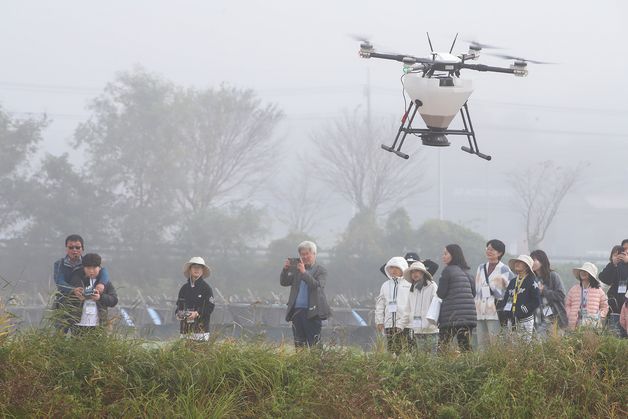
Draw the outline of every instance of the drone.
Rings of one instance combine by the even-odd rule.
[[[446,135],[461,135],[467,137],[468,146],[461,147],[462,150],[486,160],[491,160],[491,156],[480,152],[471,120],[467,102],[473,91],[472,80],[460,78],[461,70],[468,70],[512,74],[519,77],[524,77],[528,75],[527,63],[548,64],[548,63],[502,54],[491,54],[496,56],[515,61],[508,67],[498,67],[468,62],[479,59],[482,48],[498,48],[470,40],[468,52],[458,55],[452,54],[458,35],[454,38],[449,52],[434,52],[428,32],[427,36],[432,58],[423,58],[410,55],[378,52],[370,41],[364,38],[357,38],[361,41],[359,53],[360,57],[367,59],[374,58],[397,61],[403,63],[403,72],[402,81],[405,92],[411,99],[402,117],[400,126],[392,145],[380,145],[383,149],[405,159],[410,157],[401,151],[408,133],[419,136],[424,146],[444,147],[451,145]],[[464,129],[449,129],[450,124],[459,111]],[[418,112],[425,123],[426,128],[414,128],[412,125]]]

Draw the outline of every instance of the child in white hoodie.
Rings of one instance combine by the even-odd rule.
[[[403,331],[403,327],[400,323],[404,313],[410,288],[410,283],[403,278],[403,273],[408,267],[406,260],[402,257],[392,257],[385,266],[385,273],[389,279],[382,284],[379,295],[376,300],[375,317],[376,326],[378,331],[386,336],[388,350],[398,355],[407,344],[407,337]]]
[[[431,352],[435,352],[437,346],[439,329],[435,324],[428,321],[426,317],[431,303],[436,294],[438,288],[431,275],[422,262],[415,262],[409,268],[404,271],[404,279],[411,284],[409,295],[403,312],[403,316],[400,320],[400,327],[404,328],[409,332],[410,340],[412,347],[421,349]]]

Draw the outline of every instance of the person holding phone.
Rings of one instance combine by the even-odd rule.
[[[625,295],[628,290],[628,239],[624,239],[621,244],[613,247],[609,258],[609,262],[599,275],[599,280],[610,287],[607,292],[609,308],[608,325],[610,330],[620,337],[627,337],[627,330],[620,325],[620,313],[625,300]]]
[[[327,279],[327,270],[321,265],[316,262],[317,250],[316,244],[310,241],[304,241],[296,247],[300,258],[286,258],[280,277],[280,286],[291,287],[287,305],[286,320],[292,324],[295,348],[319,346],[321,337],[322,321],[328,318],[331,312],[327,302],[324,290]]]

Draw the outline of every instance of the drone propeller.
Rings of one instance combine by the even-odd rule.
[[[521,57],[513,56],[505,54],[488,54],[490,55],[510,60],[514,60],[517,62],[525,63],[542,64],[556,64],[553,62],[547,62],[535,60],[533,60]]]
[[[463,40],[466,42],[470,44],[470,48],[473,49],[477,50],[488,49],[500,49],[502,48],[497,46],[481,43],[480,42],[473,40]]]

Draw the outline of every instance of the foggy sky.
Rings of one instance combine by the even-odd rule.
[[[590,161],[584,183],[567,199],[544,245],[559,255],[608,249],[628,234],[628,96],[625,18],[628,8],[623,0],[604,0],[582,6],[563,0],[552,2],[536,0],[506,4],[497,0],[432,2],[404,1],[249,1],[227,0],[171,2],[146,0],[130,2],[40,1],[1,2],[0,7],[0,35],[3,59],[0,68],[0,104],[16,116],[47,113],[54,122],[44,133],[46,150],[56,155],[70,150],[68,142],[76,125],[90,116],[84,105],[121,71],[128,71],[137,65],[184,86],[211,87],[223,83],[255,89],[263,100],[277,103],[287,116],[278,133],[294,148],[307,147],[309,132],[345,111],[365,104],[364,88],[369,74],[372,117],[399,118],[403,111],[400,82],[401,66],[393,62],[359,59],[358,43],[346,35],[363,34],[386,49],[426,57],[430,51],[424,33],[429,30],[435,50],[448,51],[454,35],[504,47],[500,52],[557,64],[541,66],[530,65],[527,79],[500,74],[462,73],[475,81],[475,91],[468,103],[481,151],[494,157],[490,163],[460,151],[463,138],[451,138],[452,146],[440,152],[444,217],[468,226],[488,238],[500,237],[512,247],[521,237],[521,224],[512,193],[504,181],[506,171],[548,159],[563,164]],[[416,223],[438,216],[438,150],[418,146],[417,140],[408,149],[421,151],[428,159],[427,181],[434,187],[404,203]],[[316,232],[322,241],[333,245],[333,237],[345,227],[353,209],[340,203]],[[505,66],[511,63],[484,55],[480,63]],[[459,40],[454,52],[465,52],[468,45]],[[391,154],[391,165],[409,164]],[[73,152],[72,161],[80,165],[80,153]],[[392,142],[395,132],[381,142]]]

